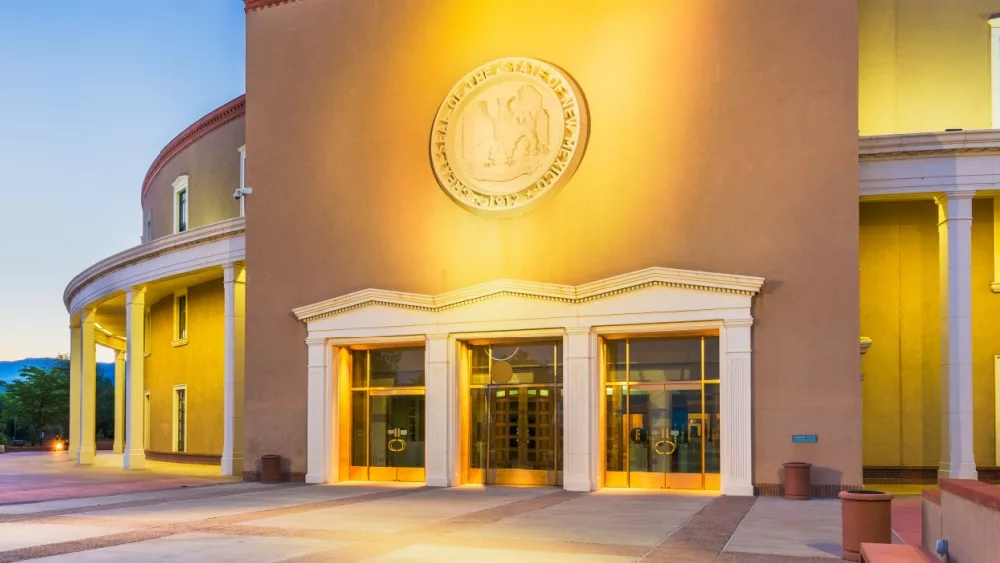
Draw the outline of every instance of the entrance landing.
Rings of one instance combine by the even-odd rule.
[[[121,455],[99,452],[92,466],[77,466],[73,457],[68,452],[19,452],[0,454],[0,505],[92,497],[106,495],[199,486],[203,485],[234,482],[239,479],[220,476],[219,466],[214,466],[147,461],[145,470],[125,470],[121,469]]]

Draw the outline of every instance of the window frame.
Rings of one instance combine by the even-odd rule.
[[[190,334],[190,301],[187,288],[185,288],[174,292],[173,301],[173,333],[172,346],[176,347],[186,345],[188,342]],[[183,322],[184,320],[183,332],[181,325],[181,302],[183,298]]]
[[[191,204],[189,184],[189,175],[179,175],[172,184],[173,188],[173,233],[177,234],[183,232],[190,230],[190,210]],[[180,209],[179,201],[182,194],[184,195],[184,208]],[[182,223],[183,219],[183,229],[181,229]]]
[[[171,451],[175,453],[187,453],[189,449],[188,436],[188,430],[190,418],[189,413],[190,398],[188,392],[188,384],[179,384],[172,387],[172,421],[171,444]],[[178,449],[179,430],[179,418],[178,405],[179,407],[178,393],[182,389],[184,393],[185,409],[185,413],[183,429],[184,434],[183,438],[184,450]]]
[[[144,357],[149,357],[151,354],[152,326],[152,317],[150,308],[146,307],[144,311],[144,324],[143,331],[144,329],[143,340],[143,351]]]

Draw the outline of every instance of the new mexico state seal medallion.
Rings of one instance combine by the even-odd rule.
[[[553,194],[570,179],[583,156],[589,131],[587,107],[579,88],[567,74],[553,65],[531,58],[506,58],[487,63],[466,75],[449,93],[436,114],[431,134],[431,160],[435,176],[446,193],[466,209],[490,217],[510,217],[527,211],[547,195]]]

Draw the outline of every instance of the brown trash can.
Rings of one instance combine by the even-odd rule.
[[[865,543],[892,543],[891,530],[891,508],[892,494],[877,491],[861,490],[841,491],[838,496],[841,500],[842,510],[842,534],[843,558],[850,561],[860,561],[860,544]]]
[[[790,462],[782,464],[785,471],[784,498],[787,500],[809,500],[811,497],[811,464],[802,462]]]
[[[281,481],[281,456],[277,455],[263,455],[261,458],[261,483],[277,483]]]

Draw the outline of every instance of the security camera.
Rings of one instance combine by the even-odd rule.
[[[233,197],[234,200],[239,200],[242,198],[243,194],[241,189],[237,188],[234,192]]]

